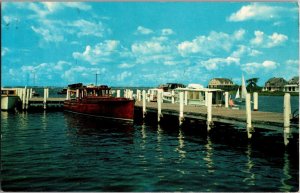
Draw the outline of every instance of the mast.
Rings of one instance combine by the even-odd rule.
[[[241,98],[244,98],[245,100],[247,92],[245,84],[244,76],[242,73],[242,91]]]

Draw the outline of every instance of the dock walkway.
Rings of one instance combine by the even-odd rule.
[[[252,111],[252,123],[253,127],[258,128],[270,129],[275,130],[280,130],[282,133],[284,118],[283,113],[267,112],[256,111]],[[246,126],[246,111],[244,110],[233,109],[221,107],[212,107],[212,122],[218,122],[232,124],[239,124]],[[184,111],[183,115],[185,118],[189,118],[201,120],[207,120],[207,106],[184,105]],[[162,103],[161,109],[161,113],[166,115],[170,115],[179,116],[179,104],[166,103]],[[158,106],[156,102],[147,102],[146,105],[147,112],[153,112],[153,113],[158,111]],[[135,105],[137,109],[143,107],[142,101],[136,101]],[[291,128],[296,128],[291,131],[298,133],[298,124],[291,124]]]

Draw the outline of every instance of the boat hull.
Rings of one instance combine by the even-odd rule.
[[[7,111],[8,110],[12,110],[16,107],[17,107],[19,97],[17,96],[1,96],[1,110]]]
[[[92,99],[88,99],[70,100],[66,100],[64,103],[64,110],[67,111],[75,113],[106,118],[118,119],[129,120],[133,120],[134,116],[134,100],[130,100],[125,98],[96,98]]]

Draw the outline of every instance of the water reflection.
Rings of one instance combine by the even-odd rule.
[[[205,162],[206,160],[206,165],[208,169],[209,174],[210,173],[214,173],[215,172],[214,167],[214,163],[212,158],[213,154],[213,149],[211,140],[209,136],[207,136],[207,144],[205,145],[206,151],[206,156],[202,159],[204,159]]]
[[[179,129],[178,138],[178,145],[176,149],[176,150],[179,154],[180,161],[186,157],[186,151],[184,149],[184,136],[181,128]]]
[[[158,155],[157,156],[160,161],[164,161],[163,153],[162,150],[163,152],[161,145],[163,133],[163,131],[160,125],[158,123],[157,128],[157,145],[156,150],[158,153]]]
[[[252,154],[252,149],[251,144],[248,144],[247,147],[247,151],[245,152],[247,157],[246,170],[245,172],[247,175],[247,177],[242,181],[248,184],[246,185],[255,185],[255,174],[252,170],[252,169],[254,165],[254,163],[251,158]]]
[[[292,177],[290,174],[290,161],[287,152],[284,153],[284,158],[283,173],[283,177],[281,179],[282,186],[280,187],[280,191],[287,191],[287,192],[291,191],[292,188],[293,187],[289,185],[288,182]]]

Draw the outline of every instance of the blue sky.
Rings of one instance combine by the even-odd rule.
[[[49,2],[3,2],[2,7],[1,27],[2,35],[1,56],[2,86],[30,85],[47,86],[64,86],[68,84],[80,82],[87,83],[95,83],[95,74],[99,72],[98,83],[113,86],[156,86],[167,82],[196,83],[207,85],[210,79],[217,77],[228,78],[232,79],[236,84],[240,84],[241,75],[244,74],[245,79],[259,77],[259,85],[263,85],[265,81],[272,77],[282,77],[288,80],[299,73],[299,66],[298,7],[297,3],[267,2],[185,2],[81,2],[65,3]]]

